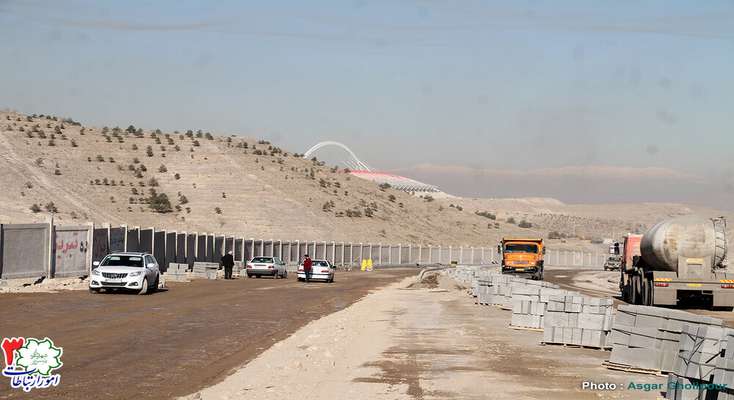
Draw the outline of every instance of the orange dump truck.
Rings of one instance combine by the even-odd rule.
[[[524,274],[535,280],[543,280],[543,274],[545,247],[542,239],[538,238],[503,238],[502,243],[498,246],[502,257],[501,265],[503,274]]]

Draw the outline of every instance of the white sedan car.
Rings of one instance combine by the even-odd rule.
[[[336,266],[332,264],[327,260],[312,260],[312,268],[309,280],[322,280],[330,283],[334,281]],[[302,281],[306,279],[306,275],[303,268],[303,264],[301,263],[298,268],[298,280]]]
[[[103,289],[108,290],[119,289],[136,291],[140,294],[145,294],[150,293],[156,290],[160,281],[160,272],[158,263],[152,255],[145,253],[114,253],[108,255],[100,262],[94,262],[89,285],[90,292],[96,293]]]
[[[271,276],[275,279],[280,278],[287,279],[287,274],[286,263],[278,257],[263,256],[261,257],[255,257],[246,264],[246,273],[248,278],[254,276],[258,278],[262,276]]]

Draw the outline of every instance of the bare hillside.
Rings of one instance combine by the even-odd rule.
[[[421,198],[357,178],[344,171],[296,155],[267,142],[237,137],[216,136],[201,131],[163,132],[130,126],[121,128],[85,127],[73,120],[43,115],[28,116],[13,112],[0,112],[0,183],[4,189],[0,195],[0,222],[18,222],[46,221],[53,210],[56,219],[66,223],[92,222],[162,227],[190,232],[237,233],[248,237],[290,240],[332,240],[339,241],[493,246],[502,235],[547,236],[550,231],[557,230],[570,238],[555,241],[556,247],[589,248],[589,239],[633,230],[660,217],[692,211],[677,205],[619,206],[619,215],[612,217],[613,212],[599,214],[598,206],[571,206],[549,199],[504,199]]]
[[[163,227],[185,231],[240,233],[248,237],[302,240],[317,239],[374,242],[470,245],[493,245],[500,233],[493,225],[489,229],[485,218],[449,207],[438,201],[430,201],[359,179],[341,170],[297,157],[266,142],[240,138],[215,136],[202,132],[163,132],[132,127],[120,128],[84,127],[71,120],[45,116],[30,116],[7,112],[0,114],[0,166],[3,170],[0,219],[7,222],[24,222],[46,220],[50,210],[55,210],[57,219],[67,223],[91,221],[105,223]],[[523,230],[516,227],[502,226],[510,230]]]

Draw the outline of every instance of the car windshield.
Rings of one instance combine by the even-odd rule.
[[[252,259],[253,264],[254,263],[271,263],[273,262],[273,258],[267,257],[256,257]]]
[[[329,265],[327,261],[314,261],[314,263],[313,263],[315,266],[328,267]]]
[[[108,256],[102,261],[101,266],[119,266],[130,267],[143,268],[143,258],[140,256],[131,256],[115,255],[113,256]]]
[[[538,253],[538,247],[533,244],[507,244],[505,247],[505,252],[510,253]]]

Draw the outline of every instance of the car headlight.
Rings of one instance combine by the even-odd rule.
[[[142,273],[142,271],[136,271],[129,273],[129,275],[127,276],[133,277],[140,276]]]
[[[92,275],[99,276],[102,274],[96,269],[95,269],[91,271]]]

